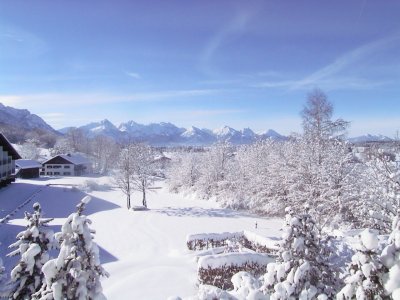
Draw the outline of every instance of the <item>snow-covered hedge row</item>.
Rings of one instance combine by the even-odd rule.
[[[229,241],[236,241],[244,247],[253,250],[257,252],[274,254],[278,249],[278,241],[265,237],[259,235],[253,232],[247,231],[243,231],[241,232],[237,232],[211,233],[195,234],[187,236],[187,245],[188,249],[193,250],[200,250],[219,247],[228,246]]]
[[[224,289],[229,289],[233,288],[231,279],[233,275],[241,271],[245,271],[257,276],[264,273],[268,264],[275,261],[275,258],[268,255],[269,254],[236,252],[234,253],[226,253],[218,255],[209,255],[200,258],[198,262],[198,275],[200,284],[206,284],[215,286]]]
[[[225,246],[227,246],[227,240],[239,240],[243,238],[243,232],[225,232],[221,233],[206,233],[187,235],[187,246],[189,250],[200,250]]]

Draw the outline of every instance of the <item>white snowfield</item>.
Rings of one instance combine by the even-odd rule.
[[[16,262],[16,258],[6,258],[7,247],[15,241],[15,236],[26,225],[23,216],[23,211],[32,211],[33,202],[41,202],[44,217],[55,218],[51,224],[55,232],[60,231],[60,226],[82,198],[88,194],[93,198],[88,204],[86,213],[92,221],[92,228],[96,230],[95,241],[100,249],[100,258],[103,266],[110,273],[110,277],[102,280],[104,293],[109,300],[132,299],[156,300],[176,296],[188,299],[196,299],[197,291],[197,261],[196,252],[187,249],[186,238],[191,234],[212,232],[216,233],[249,231],[272,238],[280,237],[281,219],[268,219],[226,209],[221,209],[215,202],[185,198],[179,194],[170,193],[163,182],[156,182],[156,186],[161,187],[148,194],[148,211],[137,211],[127,210],[124,194],[114,187],[110,177],[66,177],[62,178],[46,178],[38,180],[20,180],[0,191],[0,219],[8,214],[31,197],[31,201],[11,216],[10,220],[0,225],[0,235],[1,239],[0,254],[9,273]],[[141,194],[133,194],[133,205],[141,205]],[[89,187],[97,189],[91,191]]]

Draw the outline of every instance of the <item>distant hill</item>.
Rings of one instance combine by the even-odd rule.
[[[53,145],[59,133],[49,125],[41,118],[25,109],[18,109],[0,104],[0,129],[12,143],[21,143],[28,139],[34,138],[39,140],[42,143],[47,146]]]
[[[215,130],[201,129],[193,126],[187,129],[179,127],[171,123],[153,123],[146,125],[140,124],[133,121],[129,121],[121,124],[117,127],[106,119],[99,122],[95,122],[79,127],[79,128],[87,133],[87,135],[93,137],[99,135],[107,136],[115,140],[122,141],[130,140],[147,142],[153,145],[165,146],[168,145],[181,145],[194,146],[209,145],[219,141],[227,141],[233,144],[247,144],[264,139],[284,140],[287,138],[271,129],[264,133],[260,134],[254,133],[249,127],[242,130],[237,130],[227,126]],[[65,133],[72,128],[63,128],[58,131]]]
[[[358,136],[356,137],[348,138],[348,141],[354,143],[359,143],[378,142],[390,142],[394,140],[384,135],[377,135],[367,134],[365,135]]]

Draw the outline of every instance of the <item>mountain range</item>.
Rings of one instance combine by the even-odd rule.
[[[28,139],[36,139],[49,146],[53,144],[58,137],[66,133],[71,129],[78,128],[84,131],[90,136],[103,135],[119,141],[123,141],[130,140],[147,142],[154,145],[182,145],[193,146],[208,145],[220,141],[227,141],[233,144],[248,144],[258,140],[266,139],[283,140],[288,138],[271,129],[263,133],[258,134],[249,128],[238,130],[228,126],[213,130],[203,128],[201,129],[193,126],[189,128],[178,127],[171,123],[153,123],[146,125],[140,124],[133,121],[122,123],[117,127],[106,119],[99,122],[95,122],[79,127],[68,127],[56,131],[41,118],[25,109],[18,109],[0,104],[0,132],[3,132],[12,143],[21,143]],[[394,140],[386,136],[366,134],[366,135],[349,138],[348,141],[354,143],[379,142],[389,142]]]
[[[235,144],[249,144],[257,140],[270,138],[276,140],[284,140],[287,138],[271,129],[266,132],[258,135],[249,128],[241,130],[237,130],[227,126],[213,130],[203,128],[201,129],[193,126],[187,129],[179,127],[171,123],[153,123],[146,125],[140,124],[133,121],[122,123],[117,127],[106,119],[99,122],[94,122],[77,128],[86,132],[90,136],[103,135],[121,141],[130,139],[137,141],[144,141],[154,145],[190,145],[194,146],[207,145],[220,141],[226,141]],[[65,134],[71,127],[58,130]]]

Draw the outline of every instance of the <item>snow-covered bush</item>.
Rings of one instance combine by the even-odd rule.
[[[287,299],[291,298],[310,299],[327,299],[335,294],[338,283],[338,273],[330,263],[334,250],[320,233],[313,219],[307,212],[296,216],[291,209],[287,207],[286,224],[284,228],[283,238],[280,244],[279,256],[276,263],[270,263],[267,267],[267,272],[264,276],[262,289],[265,294],[271,294],[271,299]]]
[[[239,299],[254,300],[266,300],[267,296],[263,294],[260,290],[261,285],[260,281],[251,274],[247,272],[237,272],[231,279],[233,285],[233,289],[232,293]]]
[[[388,244],[383,250],[381,256],[381,262],[387,269],[383,277],[384,287],[387,295],[392,295],[392,299],[400,299],[400,217],[396,216],[393,221],[392,230],[388,240]]]
[[[384,299],[384,294],[383,285],[381,280],[381,276],[383,271],[382,265],[380,261],[378,253],[379,241],[376,232],[366,228],[359,236],[359,244],[356,249],[358,251],[353,255],[352,260],[348,268],[349,275],[345,278],[345,285],[337,295],[337,300],[358,299]]]
[[[109,187],[110,189],[109,185],[105,184],[101,184],[98,182],[94,180],[85,180],[79,187],[79,189],[87,193],[89,193],[93,191],[103,191],[108,189]]]
[[[366,161],[363,174],[360,178],[364,188],[360,198],[364,203],[362,212],[369,217],[364,224],[377,229],[383,233],[389,233],[391,229],[392,221],[400,208],[400,166],[395,160],[396,151],[385,151],[373,148],[369,150],[369,159]]]
[[[43,279],[42,267],[49,259],[48,251],[55,247],[54,238],[54,234],[52,230],[48,228],[48,223],[54,219],[46,219],[42,218],[40,203],[36,203],[33,205],[34,211],[32,214],[25,212],[25,219],[28,223],[26,230],[20,232],[16,237],[18,241],[8,247],[17,249],[7,255],[10,256],[21,255],[20,260],[11,272],[11,282],[9,298],[12,299],[31,299],[31,295],[40,289]]]
[[[92,299],[105,299],[100,282],[100,276],[109,276],[100,264],[99,249],[97,245],[93,240],[93,235],[94,231],[89,228],[91,221],[83,214],[86,204],[90,201],[90,197],[86,195],[77,206],[77,212],[71,214],[67,219],[60,232],[56,233],[55,237],[60,244],[60,252],[57,258],[50,260],[43,266],[42,271],[45,277],[45,281],[40,291],[35,294],[34,299],[46,300],[71,299],[81,299],[85,300]]]
[[[229,252],[217,255],[208,255],[199,258],[198,265],[198,276],[200,284],[209,284],[224,289],[229,289],[233,287],[231,279],[233,275],[241,271],[245,271],[250,273],[255,276],[259,276],[263,274],[268,264],[275,260],[274,258],[266,254],[247,252]]]
[[[240,232],[235,232],[213,233],[193,234],[187,236],[187,246],[189,250],[199,250],[222,247],[228,248],[232,247],[243,247],[254,251],[260,253],[264,253],[275,254],[278,250],[277,241],[264,236],[259,235],[253,232],[247,231]]]
[[[198,295],[198,299],[201,300],[217,300],[215,299],[222,300],[237,300],[237,298],[233,296],[226,291],[211,285],[200,285],[199,288]]]

